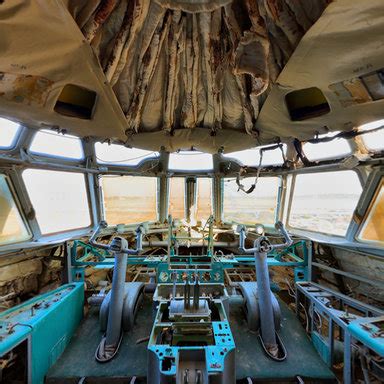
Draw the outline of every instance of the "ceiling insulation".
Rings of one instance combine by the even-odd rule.
[[[259,111],[269,89],[286,63],[304,34],[320,16],[327,4],[328,0],[218,0],[214,1],[202,0],[133,0],[102,0],[90,1],[68,0],[68,8],[96,54],[105,74],[117,97],[128,123],[128,134],[163,131],[173,135],[177,129],[205,128],[213,135],[222,130],[234,130],[257,137],[255,126]]]

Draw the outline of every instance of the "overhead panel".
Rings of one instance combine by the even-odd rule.
[[[321,17],[306,33],[278,78],[261,110],[256,126],[260,133],[261,143],[267,143],[277,137],[284,139],[297,138],[304,140],[312,137],[317,133],[324,133],[328,131],[346,131],[367,122],[383,118],[384,114],[383,84],[384,48],[383,41],[379,37],[384,35],[383,0],[358,1],[354,0],[337,0],[328,6]],[[291,117],[286,102],[287,95],[295,91],[317,87],[323,94],[331,110],[319,116],[314,115],[297,121]]]
[[[126,120],[111,88],[107,81],[91,48],[84,38],[69,12],[61,1],[31,1],[16,0],[0,2],[0,115],[38,128],[52,126],[80,136],[94,136],[102,138],[125,139]]]

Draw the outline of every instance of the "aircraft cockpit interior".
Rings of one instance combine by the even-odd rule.
[[[318,383],[375,384],[384,382],[384,44],[384,4],[382,0],[74,0],[41,1],[5,0],[0,3],[0,382],[8,384],[195,384]]]

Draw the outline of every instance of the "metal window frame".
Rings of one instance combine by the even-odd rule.
[[[21,244],[13,244],[8,247],[0,246],[0,254],[16,249],[38,247],[81,237],[89,234],[103,217],[103,205],[102,192],[98,181],[100,176],[108,174],[112,175],[151,176],[158,178],[157,204],[157,217],[160,222],[165,222],[168,214],[169,182],[170,177],[186,177],[191,176],[212,178],[212,183],[213,214],[217,223],[223,223],[223,179],[227,177],[235,177],[242,165],[234,159],[224,158],[221,152],[212,155],[214,166],[212,171],[175,172],[168,169],[169,153],[161,149],[159,157],[146,158],[136,166],[129,166],[101,163],[97,162],[94,145],[98,140],[94,138],[82,138],[84,159],[68,159],[60,157],[54,158],[46,156],[31,158],[28,154],[28,149],[38,128],[21,127],[19,136],[13,150],[0,151],[0,170],[7,173],[20,205],[27,224],[33,235],[32,241]],[[31,210],[32,206],[21,176],[22,171],[27,168],[84,173],[92,226],[84,230],[70,230],[57,234],[42,236],[37,221],[28,214]],[[290,212],[295,176],[299,174],[334,171],[340,171],[342,158],[334,163],[322,161],[310,166],[296,169],[289,169],[278,166],[266,167],[261,173],[260,177],[277,177],[281,179],[276,210],[276,217],[286,222]],[[364,189],[356,210],[357,215],[363,217],[370,202],[380,175],[384,174],[383,157],[377,156],[362,162],[354,169],[360,179]],[[376,245],[359,242],[357,236],[360,224],[352,219],[345,238],[305,231],[292,229],[293,233],[311,240],[363,250],[372,254],[384,256],[384,250]],[[248,176],[254,176],[257,172],[257,168],[248,167]]]
[[[361,218],[359,223],[356,222],[354,226],[353,231],[351,234],[351,240],[355,241],[360,244],[364,244],[366,246],[370,246],[379,247],[383,248],[383,243],[372,241],[365,241],[359,237],[369,215],[370,210],[374,203],[374,199],[376,195],[379,191],[380,186],[384,183],[384,167],[377,167],[372,170],[366,182],[366,187],[363,191],[361,198],[356,210],[356,214],[358,218]]]

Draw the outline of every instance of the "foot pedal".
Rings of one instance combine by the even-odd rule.
[[[203,350],[180,350],[179,355],[177,371],[176,380],[176,384],[208,384],[208,376],[206,364],[205,351]]]

